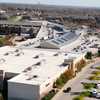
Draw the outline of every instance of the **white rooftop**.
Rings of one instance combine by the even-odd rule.
[[[0,67],[4,68],[5,72],[15,73],[19,73],[19,75],[18,75],[8,81],[13,82],[28,84],[41,84],[46,81],[52,78],[57,75],[57,76],[64,72],[67,68],[68,67],[60,66],[64,61],[65,58],[66,60],[66,56],[68,56],[67,59],[70,56],[74,57],[78,57],[80,54],[76,53],[78,54],[70,54],[66,55],[63,53],[59,53],[58,52],[54,51],[55,52],[51,51],[53,52],[50,51],[37,49],[18,49],[14,47],[10,47],[6,46],[5,47],[1,47],[0,50],[0,60],[1,62]],[[57,55],[56,56],[57,52],[59,54]]]

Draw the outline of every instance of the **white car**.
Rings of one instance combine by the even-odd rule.
[[[96,96],[96,98],[100,99],[100,92],[98,92]]]
[[[97,95],[97,90],[95,89],[93,89],[89,92],[91,92],[93,97],[96,97]]]

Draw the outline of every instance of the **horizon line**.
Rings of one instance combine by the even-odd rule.
[[[62,5],[64,4],[60,5],[59,4],[57,5],[53,4],[41,3],[23,3],[11,2],[0,2],[0,4],[13,4],[26,5],[37,5],[50,6],[56,6],[60,7],[58,6],[65,7],[70,7],[83,8],[89,8],[100,9],[100,7],[90,6],[82,6],[80,5],[81,6],[77,5],[73,6],[75,5]]]

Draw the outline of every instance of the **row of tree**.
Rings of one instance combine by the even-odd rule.
[[[93,55],[92,52],[87,52],[87,54],[85,56],[86,59],[92,59]],[[96,54],[97,57],[100,57],[100,50],[99,48]]]

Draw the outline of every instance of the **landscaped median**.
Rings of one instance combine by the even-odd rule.
[[[74,98],[72,99],[75,100],[84,100],[84,97],[90,97],[92,94],[88,91],[83,91],[85,92],[81,92],[79,96],[77,96]]]
[[[87,79],[92,80],[100,80],[100,66],[95,68],[98,70],[92,72],[92,76],[91,76]]]
[[[92,74],[99,76],[100,75],[100,71],[93,71]]]
[[[74,77],[73,72],[73,70],[69,70],[67,71],[63,74],[61,74],[61,75],[56,81],[54,84],[54,88],[56,88],[61,89],[67,81],[73,78]]]
[[[99,66],[97,67],[95,68],[99,70],[100,70],[100,66]]]
[[[75,100],[84,100],[85,97],[92,97],[92,93],[89,91],[93,88],[96,88],[96,84],[92,83],[81,83],[83,84],[83,88],[86,90],[82,92],[77,96],[72,99]]]
[[[96,84],[94,83],[83,83],[84,90],[85,89],[89,89],[96,88]]]

